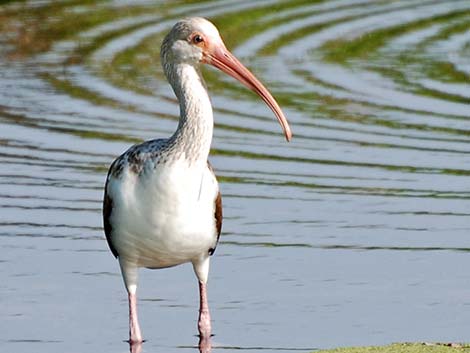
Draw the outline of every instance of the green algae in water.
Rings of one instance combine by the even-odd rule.
[[[323,54],[323,59],[329,62],[346,64],[350,61],[359,59],[364,60],[368,59],[376,55],[377,50],[382,47],[393,38],[411,31],[422,29],[437,23],[445,23],[451,20],[470,15],[470,12],[455,11],[444,15],[436,16],[413,22],[399,25],[382,29],[378,29],[354,39],[348,40],[342,38],[328,41],[319,49]]]
[[[376,346],[366,347],[344,348],[316,351],[313,353],[449,353],[470,352],[470,346],[466,345],[454,344],[456,345],[438,344],[402,343],[404,344],[394,344],[380,347]]]

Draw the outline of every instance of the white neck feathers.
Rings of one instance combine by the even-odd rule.
[[[183,63],[166,66],[169,81],[179,101],[180,107],[180,117],[178,127],[176,131],[170,140],[174,147],[184,154],[186,159],[193,161],[197,160],[206,163],[209,154],[213,131],[213,112],[209,96],[203,79],[198,68],[192,65]]]

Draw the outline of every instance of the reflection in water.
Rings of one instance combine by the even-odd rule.
[[[212,349],[211,338],[209,337],[201,337],[199,341],[199,349],[200,353],[210,353]]]
[[[0,343],[9,351],[84,351],[100,331],[103,352],[120,350],[125,310],[117,269],[104,244],[100,211],[106,167],[132,143],[170,135],[176,128],[177,105],[157,60],[162,37],[177,19],[190,15],[208,16],[219,28],[227,44],[274,92],[297,134],[286,147],[268,110],[242,88],[211,70],[204,72],[215,109],[215,133],[211,161],[220,179],[227,219],[210,276],[211,307],[218,340],[211,343],[226,350],[276,351],[278,347],[321,347],[424,340],[461,341],[467,339],[470,319],[468,266],[470,199],[470,94],[469,37],[470,4],[468,0],[411,0],[383,1],[355,0],[176,1],[88,1],[45,1],[9,2],[0,4],[0,232],[2,293]],[[141,291],[145,326],[158,328],[163,321],[170,329],[153,331],[142,350],[176,352],[193,345],[193,319],[198,303],[194,302],[190,268],[184,267],[150,275]],[[408,317],[407,323],[395,321],[396,317]]]
[[[138,343],[133,342],[129,342],[130,353],[140,353],[142,352],[142,348],[143,344],[142,342],[136,342]]]
[[[210,336],[209,338],[205,337],[205,338],[201,337],[199,340],[198,347],[200,353],[211,353],[212,348],[212,344]],[[133,342],[129,342],[129,347],[130,353],[141,353],[143,349],[143,345],[145,344],[145,340],[144,342],[136,342],[138,343]]]

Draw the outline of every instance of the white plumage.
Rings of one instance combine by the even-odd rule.
[[[125,261],[138,267],[159,268],[169,267],[192,261],[199,258],[215,247],[217,239],[214,201],[218,193],[217,181],[207,166],[207,162],[201,163],[191,163],[183,158],[168,163],[156,165],[153,171],[139,176],[127,169],[119,178],[110,178],[108,185],[108,193],[112,197],[114,206],[111,221],[118,230],[113,235],[113,244],[119,255],[119,261]]]

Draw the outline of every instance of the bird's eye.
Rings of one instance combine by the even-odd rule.
[[[203,42],[204,40],[202,36],[198,34],[197,34],[195,35],[194,35],[192,40],[194,44],[199,44]]]

